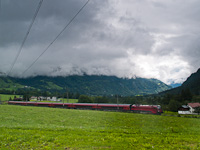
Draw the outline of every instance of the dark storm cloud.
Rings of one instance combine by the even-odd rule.
[[[200,11],[199,7],[200,3],[198,0],[185,1],[179,0],[175,1],[171,0],[166,1],[142,0],[131,1],[133,0],[121,1],[109,0],[103,1],[91,0],[84,9],[48,50],[24,76],[37,75],[66,75],[87,73],[90,74],[98,74],[115,75],[121,77],[129,77],[138,76],[152,78],[157,78],[167,83],[172,81],[181,82],[191,73],[197,70],[199,66],[200,48],[199,41]],[[39,12],[24,46],[11,74],[19,76],[42,52],[52,41],[84,4],[87,0],[61,0],[57,1],[53,0],[44,0]],[[16,1],[12,0],[3,0],[1,6],[0,23],[1,27],[0,32],[0,72],[7,72],[9,69],[15,57],[23,39],[27,31],[28,27],[37,7],[39,0],[34,1],[28,0],[20,0]]]

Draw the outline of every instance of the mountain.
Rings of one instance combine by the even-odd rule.
[[[173,88],[174,88],[178,87],[182,85],[181,83],[172,83],[169,85]]]
[[[189,76],[185,82],[183,82],[183,84],[179,87],[172,89],[171,89],[167,91],[161,93],[177,94],[180,94],[183,90],[187,90],[189,89],[191,93],[196,94],[194,95],[199,95],[200,93],[200,69],[198,69],[197,72],[194,73]]]
[[[191,76],[187,78],[187,80],[182,84],[181,88],[184,89],[189,88],[192,93],[196,94],[200,94],[200,69],[197,69],[199,70],[195,73],[191,74]]]
[[[34,90],[35,89],[43,91],[56,92],[66,92],[66,89],[71,92],[89,95],[113,95],[117,94],[125,96],[135,95],[139,95],[154,94],[170,89],[171,87],[156,79],[134,78],[136,79],[119,78],[115,76],[93,75],[82,75],[84,76],[72,75],[74,76],[61,77],[63,76],[51,77],[43,76],[39,76],[27,78],[0,77],[0,89],[15,90],[30,89]]]

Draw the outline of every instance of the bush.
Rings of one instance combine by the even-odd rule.
[[[98,96],[94,98],[94,102],[97,103],[108,103],[108,98],[100,96]]]
[[[180,107],[181,104],[179,102],[172,99],[173,100],[170,100],[168,107],[169,110],[175,112],[177,112],[179,107]]]
[[[80,95],[78,101],[78,103],[92,103],[93,102],[92,99],[88,96],[84,95]]]

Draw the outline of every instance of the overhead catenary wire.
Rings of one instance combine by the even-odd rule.
[[[29,65],[29,67],[21,74],[23,75],[36,63],[39,59],[49,48],[58,38],[65,30],[73,21],[84,8],[89,2],[91,0],[87,0],[86,2],[79,10],[73,17],[66,25],[59,33],[54,39],[46,48],[33,62],[33,63]]]
[[[12,64],[10,69],[7,74],[9,76],[13,69],[15,64],[16,64],[16,62],[21,52],[27,38],[29,34],[35,20],[37,16],[43,1],[44,0],[40,0],[40,1],[36,10],[36,12],[35,12],[31,22],[28,28],[28,31],[27,31],[25,36],[20,47],[18,52]]]

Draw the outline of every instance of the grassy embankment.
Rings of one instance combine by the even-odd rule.
[[[70,150],[93,149],[137,149],[200,149],[200,120],[193,118],[186,118],[167,116],[150,115],[129,113],[113,112],[80,110],[60,109],[54,108],[28,107],[22,106],[0,105],[0,149],[66,149]]]

